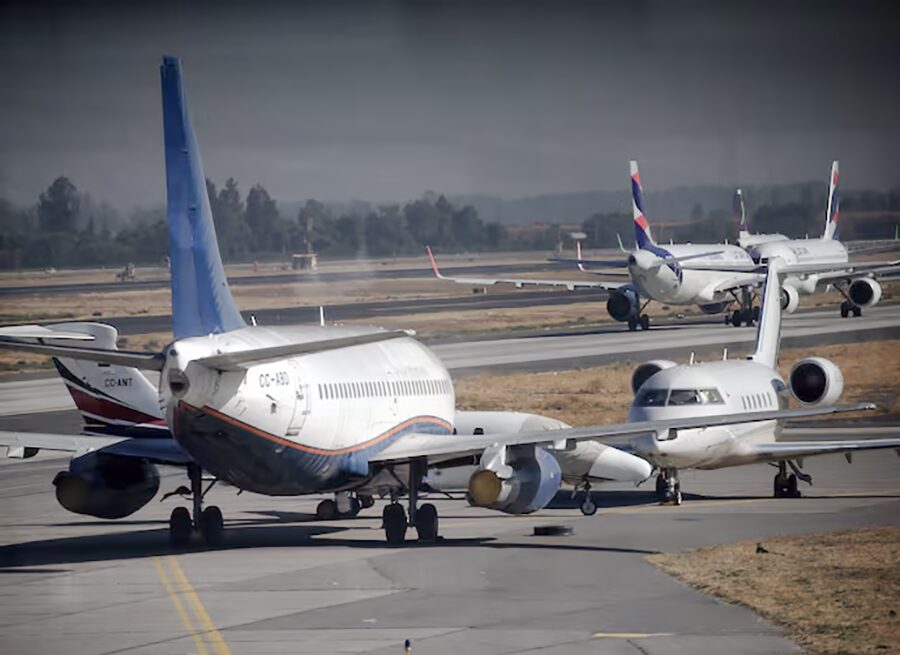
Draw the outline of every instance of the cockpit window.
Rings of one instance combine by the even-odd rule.
[[[639,394],[635,401],[635,405],[641,407],[660,407],[665,405],[668,394],[668,389],[651,389],[643,389]]]

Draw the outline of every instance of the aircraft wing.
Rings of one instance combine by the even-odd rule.
[[[95,339],[93,335],[81,332],[71,332],[51,329],[40,325],[29,324],[27,325],[19,325],[0,328],[0,337],[24,338],[33,339],[59,339],[85,341],[91,341]]]
[[[752,447],[752,451],[756,456],[758,461],[774,461],[790,459],[799,459],[817,455],[834,454],[879,449],[896,449],[900,455],[900,427],[897,431],[898,438],[885,438],[832,441],[801,441],[777,442],[756,444]]]
[[[438,279],[474,286],[491,286],[499,284],[510,284],[518,288],[529,286],[547,286],[562,287],[571,291],[580,288],[597,288],[611,290],[617,289],[625,283],[621,282],[608,282],[597,280],[568,280],[546,279],[516,278],[485,278],[470,276],[446,276],[441,273],[430,247],[426,247],[433,271]]]
[[[761,273],[738,273],[728,279],[724,280],[716,285],[714,289],[714,293],[737,290],[743,287],[762,284],[765,280],[765,274]]]
[[[84,434],[80,435],[68,435],[62,434],[0,431],[0,446],[8,447],[8,452],[24,448],[75,453],[80,455],[90,452],[101,451],[108,454],[145,459],[155,463],[173,465],[185,465],[193,461],[174,439],[166,438],[153,439]]]
[[[618,439],[656,433],[753,422],[802,418],[874,409],[874,405],[866,402],[853,405],[784,409],[760,412],[749,412],[693,417],[663,421],[646,421],[553,430],[510,433],[494,433],[475,435],[440,435],[413,433],[402,436],[381,451],[370,458],[370,462],[394,462],[422,458],[437,461],[453,457],[484,452],[487,448],[522,445],[551,445],[557,449],[569,449],[576,441],[589,440],[614,442]]]

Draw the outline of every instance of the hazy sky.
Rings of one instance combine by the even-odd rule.
[[[708,183],[753,184],[825,179],[831,159],[841,158],[843,183],[852,189],[900,184],[900,73],[899,2],[660,2],[231,3],[153,2],[145,8],[123,3],[0,3],[0,53],[4,66],[0,105],[0,194],[29,204],[59,174],[67,174],[81,189],[121,207],[162,203],[165,197],[158,66],[163,53],[182,57],[186,88],[208,175],[220,184],[230,175],[245,189],[259,181],[278,199],[404,200],[431,189],[452,194],[481,193],[513,197],[549,192],[625,188],[628,158],[640,158],[645,185],[657,188]]]

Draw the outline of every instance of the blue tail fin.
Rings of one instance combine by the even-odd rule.
[[[175,339],[225,332],[246,326],[231,295],[220,256],[199,153],[184,98],[179,59],[165,56],[161,69],[167,189],[167,200],[170,249],[173,331]]]

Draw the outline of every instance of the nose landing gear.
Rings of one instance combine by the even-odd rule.
[[[203,507],[203,498],[215,484],[217,480],[213,480],[204,491],[203,486],[202,470],[194,465],[189,465],[187,471],[191,484],[192,513],[186,507],[177,507],[172,511],[169,521],[169,542],[174,547],[183,547],[189,544],[193,532],[199,532],[207,546],[216,546],[222,543],[224,536],[224,524],[221,510],[216,506]],[[189,491],[183,487],[173,492],[179,494]],[[164,499],[173,494],[165,494]]]

